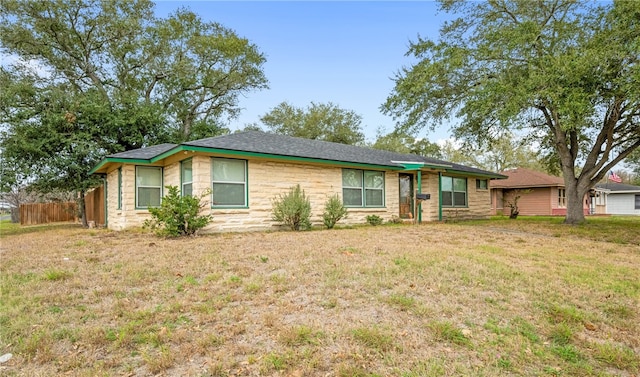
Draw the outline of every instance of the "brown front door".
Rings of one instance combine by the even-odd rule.
[[[413,175],[409,174],[401,173],[399,175],[399,204],[399,217],[403,219],[411,219],[414,217],[413,213],[414,209],[413,186]]]

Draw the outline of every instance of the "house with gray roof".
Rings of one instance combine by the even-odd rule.
[[[596,213],[618,215],[640,215],[640,186],[611,182],[597,184],[595,187],[595,196],[594,200],[596,204]]]
[[[278,226],[271,217],[273,199],[299,184],[311,201],[313,225],[321,225],[325,202],[330,196],[338,195],[348,209],[348,217],[341,222],[347,224],[365,223],[368,215],[377,215],[388,221],[397,218],[420,222],[454,219],[487,218],[490,213],[489,180],[507,177],[492,172],[426,157],[329,142],[292,137],[256,131],[247,131],[176,144],[162,144],[106,156],[91,172],[104,177],[107,224],[109,228],[118,230],[141,226],[149,216],[148,207],[159,206],[168,185],[179,186],[182,195],[198,195],[209,190],[207,210],[213,215],[214,220],[206,230],[213,232],[272,229]]]

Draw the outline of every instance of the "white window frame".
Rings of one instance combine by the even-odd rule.
[[[361,186],[345,186],[344,179],[342,181],[343,197],[343,203],[345,207],[354,208],[385,208],[385,172],[383,171],[352,169],[342,169],[343,178],[344,176],[345,171],[354,171],[360,176]],[[348,204],[344,202],[345,197],[344,192],[345,189],[350,190],[356,190],[360,191],[361,205],[353,204]],[[366,181],[365,177],[372,174],[382,176],[382,187],[379,188],[375,187],[368,187]],[[382,203],[378,204],[371,204],[367,203],[367,192],[371,192],[375,191],[380,193]]]
[[[180,162],[181,190],[181,195],[184,196],[191,196],[193,193],[193,163],[191,158],[190,158]],[[187,181],[186,179],[185,181],[185,171],[186,171],[185,167],[186,163],[190,165],[191,175],[191,180]],[[190,193],[186,194],[185,186],[190,186]]]
[[[566,189],[562,188],[558,188],[558,208],[566,208]]]
[[[442,204],[442,207],[447,208],[468,208],[468,182],[467,178],[461,177],[445,176],[443,175],[440,187],[441,193],[450,192],[451,194],[451,205],[447,204]],[[465,184],[465,191],[455,190],[455,180],[463,180]],[[455,197],[455,193],[461,193],[464,192],[464,204],[461,205],[456,203]],[[451,180],[451,191],[447,191],[443,190],[443,187],[445,179]]]
[[[211,187],[212,191],[211,196],[211,208],[248,208],[248,165],[247,160],[213,157],[211,160]],[[240,161],[244,163],[243,181],[234,181],[228,180],[224,181],[218,180],[214,180],[215,175],[214,173],[215,161]],[[216,204],[214,199],[215,191],[215,187],[216,183],[221,184],[242,185],[243,189],[243,203],[239,204]]]
[[[145,166],[136,166],[135,171],[135,175],[136,208],[140,209],[144,209],[152,207],[158,207],[161,205],[163,194],[163,167]],[[150,205],[144,206],[139,203],[141,197],[139,191],[140,188],[144,188],[149,189],[157,188],[159,191],[159,203],[156,205]],[[138,180],[139,172],[143,170],[149,171],[154,170],[159,172],[160,176],[160,186],[143,185],[139,185]]]

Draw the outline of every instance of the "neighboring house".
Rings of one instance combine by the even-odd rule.
[[[640,186],[610,182],[595,185],[595,213],[602,214],[629,215],[640,215]]]
[[[297,138],[255,131],[248,131],[176,144],[162,144],[106,156],[91,172],[105,177],[107,227],[118,230],[141,226],[149,216],[148,207],[159,206],[167,185],[179,186],[183,195],[198,194],[210,189],[208,211],[213,214],[213,221],[206,231],[232,231],[270,229],[277,225],[272,219],[272,200],[298,183],[311,200],[313,225],[321,225],[325,202],[329,196],[337,194],[348,209],[348,217],[340,223],[347,224],[365,223],[368,215],[377,215],[388,221],[395,217],[420,221],[479,218],[487,218],[490,212],[489,180],[504,178],[500,174],[429,158],[341,144]]]
[[[566,193],[563,178],[546,174],[541,172],[522,168],[517,168],[504,171],[499,173],[508,177],[507,179],[492,182],[491,189],[491,215],[509,215],[510,211],[509,203],[513,203],[515,197],[519,195],[518,206],[520,215],[566,215]],[[589,214],[589,203],[585,199],[584,206],[584,214]]]

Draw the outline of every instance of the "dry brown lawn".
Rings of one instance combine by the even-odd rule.
[[[64,227],[0,238],[0,356],[12,352],[13,358],[0,365],[0,376],[376,376],[635,376],[640,375],[640,246],[588,240],[574,235],[529,233],[524,228],[513,231],[483,225],[427,224],[297,232],[223,234],[184,239],[160,239],[142,232],[115,232]]]

